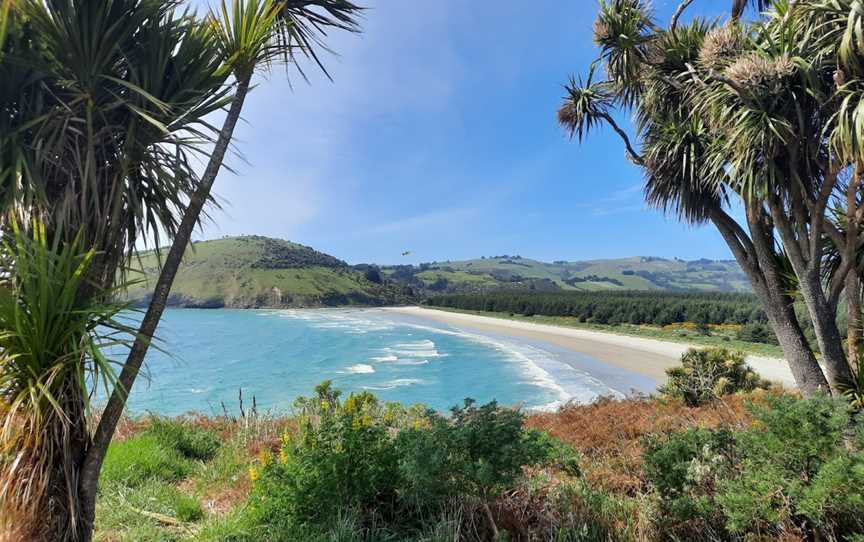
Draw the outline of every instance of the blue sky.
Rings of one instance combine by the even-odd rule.
[[[643,205],[640,171],[626,161],[620,141],[610,129],[599,131],[583,144],[569,140],[554,119],[568,74],[583,71],[597,54],[590,37],[596,4],[593,0],[443,0],[422,3],[416,0],[367,0],[362,35],[332,34],[330,43],[339,56],[324,57],[334,82],[309,69],[310,84],[294,76],[291,85],[280,67],[261,80],[249,99],[235,141],[245,160],[231,159],[235,173],[222,170],[214,188],[224,208],[215,212],[199,237],[216,238],[224,235],[261,234],[301,242],[351,262],[404,263],[467,258],[506,253],[546,260],[574,260],[643,255],[687,258],[730,258],[721,237],[711,227],[690,228]],[[713,15],[727,12],[731,0],[705,0],[695,3]],[[668,19],[678,0],[656,0],[653,4],[660,15]]]

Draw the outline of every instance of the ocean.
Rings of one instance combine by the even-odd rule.
[[[623,391],[600,380],[553,348],[516,339],[466,331],[442,324],[378,309],[250,310],[217,309],[213,310],[173,309],[166,311],[146,361],[146,369],[136,383],[129,400],[130,412],[175,415],[191,412],[221,414],[224,408],[236,413],[239,409],[239,394],[242,389],[246,409],[250,408],[253,396],[260,412],[289,413],[296,396],[311,395],[316,384],[328,380],[345,393],[367,390],[387,401],[398,401],[406,404],[421,403],[442,412],[470,397],[482,403],[495,399],[501,404],[522,406],[527,409],[551,410],[568,401],[589,402],[601,396],[621,396]],[[583,366],[591,366],[593,360],[581,359]]]

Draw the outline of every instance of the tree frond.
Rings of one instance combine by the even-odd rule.
[[[647,47],[654,37],[651,31],[654,27],[653,14],[645,0],[601,0],[600,9],[597,19],[594,24],[594,41],[599,47],[609,80],[615,87],[623,102],[629,106],[641,92],[641,82],[640,73],[646,61]]]
[[[613,95],[607,82],[593,83],[594,71],[594,65],[591,66],[587,80],[583,81],[581,76],[571,77],[569,83],[564,87],[567,93],[558,111],[557,116],[559,124],[568,131],[570,137],[577,137],[581,142],[584,136],[605,120],[614,102]]]

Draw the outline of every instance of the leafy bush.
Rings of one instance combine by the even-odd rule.
[[[351,510],[361,526],[387,524],[397,531],[419,529],[428,517],[439,517],[453,499],[474,495],[485,503],[513,484],[522,472],[522,466],[562,456],[563,446],[553,447],[552,441],[536,432],[523,430],[523,415],[517,411],[500,407],[494,402],[478,407],[470,400],[452,410],[452,416],[447,418],[421,407],[406,408],[396,404],[382,404],[370,393],[351,394],[343,403],[338,392],[326,382],[317,387],[315,397],[298,399],[300,426],[296,434],[285,434],[278,456],[265,453],[250,474],[255,481],[252,503],[258,521],[268,526],[269,533],[287,533],[298,528],[323,532],[346,511]]]
[[[189,459],[204,461],[208,461],[214,457],[222,444],[221,439],[215,433],[178,420],[171,420],[155,417],[146,433],[155,437],[164,447],[176,450],[183,456]]]
[[[261,459],[261,472],[255,488],[257,511],[267,523],[280,530],[290,530],[301,524],[325,525],[342,511],[355,508],[371,514],[382,514],[392,517],[399,475],[397,457],[381,405],[369,392],[349,396],[343,405],[339,400],[339,393],[331,389],[328,382],[316,387],[316,398],[299,398],[297,404],[300,410],[300,429],[296,435],[285,435],[279,455],[276,459],[265,453]],[[252,479],[259,477],[253,469]]]
[[[864,450],[851,436],[862,429],[862,423],[851,423],[849,407],[843,401],[820,396],[805,400],[789,395],[768,395],[757,404],[750,405],[755,423],[745,430],[691,428],[685,431],[648,438],[644,458],[644,471],[661,504],[661,524],[665,531],[680,538],[695,539],[726,539],[751,536],[779,535],[782,531],[818,532],[827,539],[840,540],[864,529]]]
[[[746,364],[742,353],[720,348],[690,349],[681,358],[682,367],[667,368],[668,382],[658,390],[664,395],[682,399],[689,406],[698,406],[723,395],[758,389],[766,389],[771,386]]]
[[[717,482],[729,472],[733,460],[734,442],[732,433],[727,429],[711,430],[696,427],[680,432],[651,437],[647,439],[644,457],[644,469],[647,478],[660,498],[664,529],[685,538],[700,532],[704,533],[722,531],[724,520],[714,499]]]
[[[832,499],[827,496],[835,493],[840,496],[847,492],[849,483],[861,500],[860,485],[855,484],[856,470],[851,467],[863,459],[860,451],[853,453],[845,447],[850,418],[847,405],[824,395],[803,401],[789,395],[769,398],[766,405],[753,407],[757,425],[737,435],[738,451],[742,458],[737,476],[723,482],[717,499],[728,519],[727,525],[731,532],[765,531],[773,526],[798,522],[798,516],[810,517],[815,523],[843,521],[830,512]],[[856,498],[847,495],[836,503],[841,510],[855,505]],[[851,469],[839,474],[836,467],[848,464]],[[856,509],[859,517],[864,519],[864,507]]]

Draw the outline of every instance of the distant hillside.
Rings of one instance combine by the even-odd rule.
[[[720,261],[704,260],[688,261],[650,257],[635,257],[619,259],[548,263],[520,257],[507,255],[463,261],[427,263],[416,266],[385,266],[380,269],[384,276],[427,294],[481,292],[505,290],[555,291],[568,290],[647,290],[748,292],[749,285],[746,277],[734,261]]]
[[[286,241],[257,236],[245,236],[198,242],[188,249],[168,301],[171,306],[212,308],[223,307],[309,307],[351,305],[379,305],[403,302],[406,298],[400,286],[393,284],[384,284],[380,277],[357,269],[334,257],[305,246]],[[143,281],[129,288],[128,297],[133,303],[140,304],[149,300],[158,271],[158,262],[154,252],[142,255]],[[130,278],[138,278],[134,272]]]
[[[746,278],[735,262],[703,260],[691,261],[645,257],[575,262],[559,261],[548,263],[517,256],[500,256],[463,261],[441,262],[402,266],[350,265],[337,258],[296,243],[259,236],[244,236],[197,242],[188,250],[172,291],[169,305],[187,307],[311,307],[353,305],[380,305],[413,302],[435,295],[449,293],[481,293],[503,291],[527,291],[538,292],[640,290],[749,292]],[[158,270],[156,255],[150,251],[142,256],[143,281],[131,287],[128,296],[133,303],[140,304],[149,300]]]

